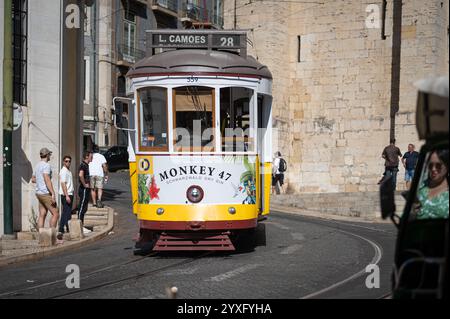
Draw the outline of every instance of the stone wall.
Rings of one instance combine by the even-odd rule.
[[[377,183],[384,169],[381,154],[384,147],[389,144],[391,91],[393,0],[387,0],[385,30],[386,38],[382,40],[380,28],[368,28],[366,23],[370,12],[365,12],[370,4],[376,4],[381,13],[382,1],[325,1],[321,3],[269,2],[237,0],[236,24],[238,29],[247,29],[250,42],[249,53],[271,69],[274,79],[273,102],[274,128],[274,151],[279,150],[285,155],[289,165],[287,173],[288,191],[292,193],[308,193],[369,192],[378,190]],[[402,152],[406,151],[408,143],[413,143],[420,147],[415,128],[415,111],[416,91],[413,84],[416,80],[431,75],[448,73],[448,1],[427,1],[412,0],[403,2],[402,10],[400,96],[399,110],[395,118],[395,137]],[[234,26],[234,1],[225,1],[225,30]],[[399,173],[398,189],[404,188],[402,167]],[[301,44],[300,54],[298,43],[299,36]]]

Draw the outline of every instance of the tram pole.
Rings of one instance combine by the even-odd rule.
[[[13,234],[13,213],[12,190],[12,142],[13,120],[13,74],[12,51],[12,0],[4,0],[4,49],[3,72],[3,190],[4,212],[4,234]]]

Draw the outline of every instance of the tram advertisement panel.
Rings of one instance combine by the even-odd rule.
[[[137,157],[138,175],[138,204],[144,204],[249,204],[256,204],[256,156],[143,156]]]

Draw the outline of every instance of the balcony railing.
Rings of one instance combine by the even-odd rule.
[[[211,24],[219,28],[223,28],[223,16],[216,11],[211,8],[204,7],[196,5],[192,3],[188,3],[184,2],[182,7],[181,18],[187,20],[185,19],[191,20],[198,23],[205,24]]]
[[[131,47],[127,45],[121,44],[118,49],[119,57],[118,61],[119,60],[125,61],[131,64],[133,64],[139,60],[145,57],[145,51],[137,49],[138,48]]]
[[[152,6],[158,6],[169,10],[175,13],[179,12],[178,11],[178,1],[176,0],[152,0]]]

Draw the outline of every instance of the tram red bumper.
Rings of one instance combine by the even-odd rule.
[[[171,233],[167,233],[163,232],[159,237],[153,248],[153,251],[192,251],[199,250],[206,251],[204,250],[219,251],[234,251],[235,248],[230,239],[229,232],[219,233],[192,232],[188,233],[175,232]]]
[[[247,220],[219,221],[154,221],[140,220],[140,228],[155,231],[166,231],[170,230],[183,231],[194,231],[217,230],[227,230],[244,229],[255,228],[257,225],[257,219],[251,219]]]
[[[152,251],[191,251],[195,250],[226,251],[234,251],[235,247],[232,242],[230,237],[235,235],[233,232],[245,231],[247,229],[252,229],[257,227],[257,219],[252,219],[248,220],[226,221],[150,221],[140,220],[141,235],[146,233],[152,237],[155,242]],[[150,239],[146,239],[142,238],[143,242]]]

